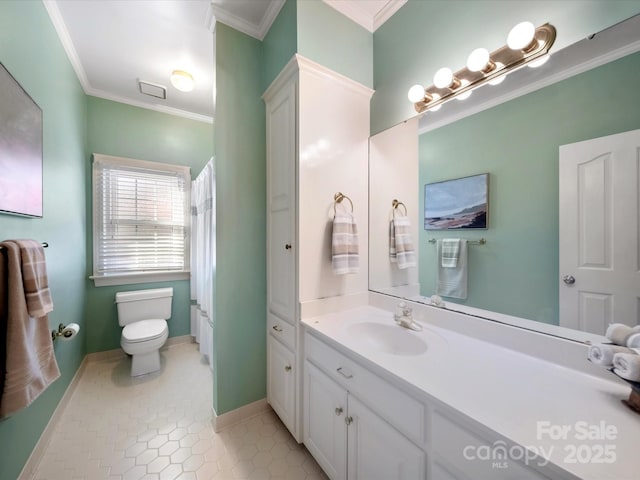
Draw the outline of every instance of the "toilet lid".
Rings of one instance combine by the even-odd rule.
[[[134,322],[125,326],[122,332],[122,336],[125,341],[132,343],[156,339],[162,336],[167,331],[167,324],[166,320],[160,319],[151,319],[147,320],[143,320]]]

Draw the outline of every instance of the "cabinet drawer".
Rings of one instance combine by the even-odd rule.
[[[487,478],[498,480],[548,480],[548,478],[529,467],[509,458],[507,453],[513,444],[509,444],[501,440],[496,441],[482,436],[472,427],[451,419],[447,416],[438,411],[434,411],[432,421],[432,446],[434,453],[434,459],[442,459],[444,464],[455,465],[456,469],[464,473],[464,479]],[[537,464],[537,460],[532,459],[530,465]],[[519,446],[518,452],[522,451]],[[492,457],[487,459],[487,455]]]
[[[270,313],[268,315],[268,332],[291,349],[295,351],[295,327],[289,323],[281,319],[277,316]]]
[[[326,372],[330,377],[359,398],[370,408],[414,442],[421,446],[425,444],[425,406],[420,402],[345,356],[307,332],[305,336],[305,354],[307,359]]]

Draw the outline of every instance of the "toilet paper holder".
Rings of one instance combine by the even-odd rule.
[[[79,325],[74,323],[67,325],[60,323],[57,330],[52,330],[51,335],[53,341],[55,341],[58,337],[62,337],[63,340],[69,340],[77,334],[79,330]]]

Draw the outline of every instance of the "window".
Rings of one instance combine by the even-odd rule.
[[[93,177],[93,276],[96,286],[187,279],[189,271],[190,174],[188,167],[94,154]]]

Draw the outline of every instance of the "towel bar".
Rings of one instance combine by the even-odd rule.
[[[395,212],[395,210],[399,208],[398,207],[402,206],[404,209],[404,214],[406,217],[407,213],[407,208],[405,204],[396,199],[393,199],[392,202],[392,206]]]
[[[345,199],[349,201],[351,208],[351,213],[353,213],[354,207],[353,208],[353,203],[349,197],[340,192],[337,192],[334,196],[334,216],[337,212],[336,211],[336,204],[341,202]]]
[[[485,245],[487,242],[488,241],[484,238],[482,238],[478,240],[471,240],[467,242],[468,244],[481,245]],[[430,243],[435,244],[437,240],[435,238],[431,238],[427,241]]]
[[[49,246],[47,242],[42,242],[42,246],[43,248],[47,248]],[[5,247],[0,246],[0,250],[1,250]]]

